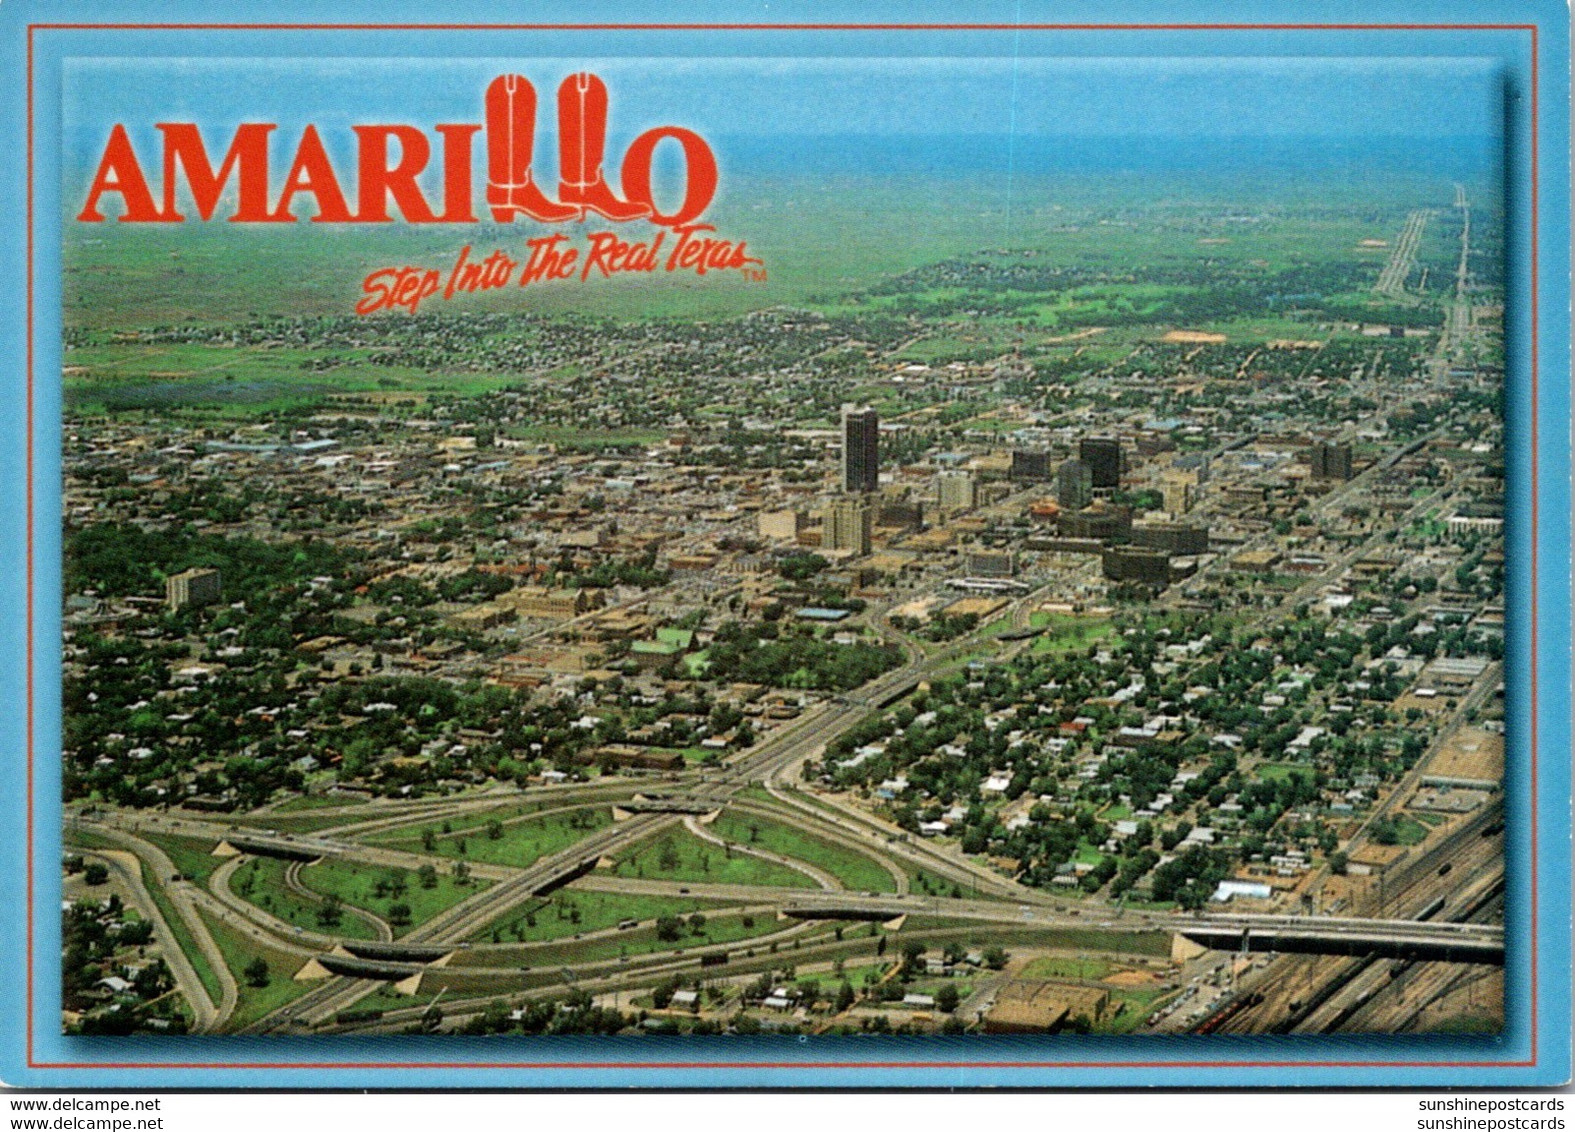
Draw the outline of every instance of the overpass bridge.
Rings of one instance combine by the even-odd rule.
[[[225,855],[226,846],[232,853],[302,862],[313,862],[329,856],[336,856],[353,847],[325,839],[312,838],[302,839],[251,833],[232,833],[223,836],[219,843],[219,854]]]
[[[619,811],[629,814],[673,813],[687,815],[701,815],[721,810],[726,804],[726,800],[684,796],[661,797],[657,796],[637,796],[633,799],[613,804],[615,814]]]
[[[1353,955],[1500,965],[1505,961],[1502,925],[1386,919],[1274,915],[1155,913],[1116,922],[1093,920],[1094,907],[1084,907],[1076,919],[1037,909],[1030,912],[1000,903],[994,913],[972,907],[940,909],[930,902],[840,894],[822,899],[796,901],[783,904],[782,914],[796,919],[882,921],[908,913],[949,914],[991,919],[1020,928],[1069,928],[1171,932],[1213,950]]]
[[[1279,916],[1210,916],[1176,924],[1173,930],[1191,941],[1214,950],[1365,956],[1430,961],[1500,965],[1504,963],[1503,927],[1489,924]]]

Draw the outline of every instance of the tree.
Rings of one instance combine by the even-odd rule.
[[[97,886],[107,883],[109,876],[109,871],[106,865],[98,862],[91,862],[85,866],[83,874],[85,883],[92,886]]]
[[[1329,854],[1328,861],[1331,872],[1336,875],[1346,875],[1348,868],[1348,855],[1343,851],[1337,850]]]
[[[960,994],[954,984],[948,983],[941,986],[935,996],[936,1005],[942,1012],[950,1014],[955,1011],[960,1001]]]
[[[319,925],[326,928],[336,927],[342,921],[342,901],[337,895],[328,895],[317,911],[316,918]]]
[[[835,1003],[838,1012],[844,1012],[850,1008],[856,1000],[856,995],[853,988],[848,980],[844,979],[839,987]]]
[[[387,919],[391,925],[397,927],[407,926],[411,922],[412,912],[408,904],[400,901],[389,906]]]
[[[666,915],[658,918],[655,925],[658,939],[667,942],[673,942],[680,938],[683,928],[683,922],[678,916]]]
[[[504,833],[503,825],[501,821],[497,819],[488,820],[486,827],[486,835],[489,840],[498,840],[502,838]]]
[[[269,965],[263,957],[258,956],[245,966],[243,974],[248,985],[258,989],[268,986],[270,979],[270,972]]]
[[[993,946],[983,951],[983,958],[986,966],[992,970],[1001,970],[1006,966],[1008,959],[1007,953],[998,946]]]
[[[688,919],[688,925],[692,934],[697,935],[703,934],[706,926],[707,920],[703,913],[697,912],[691,915]]]
[[[418,869],[418,878],[420,886],[425,889],[431,889],[437,887],[438,879],[436,869],[432,863],[425,863]]]

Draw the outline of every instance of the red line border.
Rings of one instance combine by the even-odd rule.
[[[35,810],[33,794],[35,721],[33,655],[35,484],[33,477],[33,326],[35,322],[33,220],[33,40],[36,31],[1529,31],[1531,38],[1531,246],[1528,263],[1531,285],[1531,598],[1537,593],[1537,404],[1539,400],[1537,228],[1539,48],[1536,24],[27,24],[27,386],[27,748],[27,1066],[31,1069],[444,1069],[804,1069],[1294,1069],[1298,1067],[1426,1069],[1506,1069],[1537,1065],[1537,621],[1531,618],[1531,1024],[1531,1057],[1520,1061],[686,1061],[249,1061],[36,1061],[33,1057],[33,944],[35,940]]]

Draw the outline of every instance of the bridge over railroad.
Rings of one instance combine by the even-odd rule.
[[[840,894],[821,899],[792,901],[782,905],[784,915],[799,919],[877,921],[891,919],[907,913],[924,912],[993,919],[1025,926],[1070,928],[1117,927],[1129,931],[1165,931],[1179,935],[1211,950],[1353,955],[1500,965],[1505,961],[1502,925],[1386,919],[1273,915],[1157,913],[1097,923],[1091,920],[1092,906],[1075,915],[1001,905],[979,907],[967,902],[919,901]]]
[[[1217,950],[1343,955],[1501,965],[1504,961],[1504,942],[1502,925],[1320,917],[1264,916],[1210,916],[1190,924],[1176,925],[1177,933],[1199,944]]]

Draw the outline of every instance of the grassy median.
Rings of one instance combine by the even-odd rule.
[[[673,881],[693,881],[698,883],[805,888],[819,887],[808,875],[783,865],[709,843],[681,828],[658,834],[625,851],[614,871],[617,876]]]

